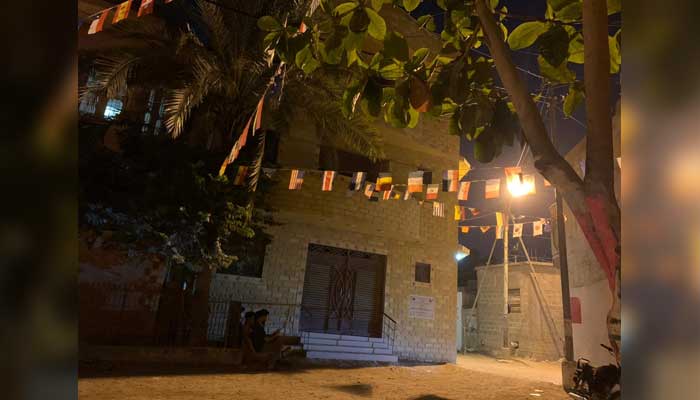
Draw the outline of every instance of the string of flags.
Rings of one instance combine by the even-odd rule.
[[[87,17],[85,20],[91,19],[87,34],[92,35],[102,31],[111,11],[115,10],[111,23],[113,25],[127,19],[131,10],[132,4],[134,0],[128,0],[100,11]],[[137,17],[142,17],[153,13],[155,2],[155,0],[141,0],[137,13]],[[169,4],[174,0],[163,0],[163,4]]]

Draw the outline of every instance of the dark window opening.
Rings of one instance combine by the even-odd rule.
[[[379,172],[386,172],[390,171],[390,165],[388,160],[379,160],[375,162],[364,156],[334,148],[329,146],[321,146],[319,157],[319,169],[324,170],[333,170],[338,172],[338,174],[351,177],[353,173],[358,171],[367,172],[367,181],[372,182],[376,181]]]
[[[509,313],[521,313],[521,302],[520,289],[508,289],[508,305]]]
[[[267,244],[265,241],[257,241],[243,251],[238,251],[234,253],[238,256],[238,260],[232,263],[226,268],[219,269],[217,273],[227,274],[261,278],[263,269],[265,252]]]
[[[431,264],[421,263],[417,262],[415,266],[415,282],[430,283],[431,281]]]

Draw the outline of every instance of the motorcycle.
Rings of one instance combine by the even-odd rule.
[[[575,387],[566,391],[572,398],[580,400],[617,400],[621,399],[621,388],[620,384],[621,368],[619,363],[606,365],[601,367],[593,367],[588,359],[579,357],[573,379]],[[601,346],[614,355],[613,349],[601,343]]]

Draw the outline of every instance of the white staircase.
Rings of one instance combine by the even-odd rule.
[[[349,360],[374,361],[383,362],[398,362],[398,357],[392,353],[392,350],[385,338],[377,338],[310,332],[302,332],[301,339],[307,358],[314,359]]]

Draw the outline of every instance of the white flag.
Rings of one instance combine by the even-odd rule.
[[[523,223],[518,223],[513,225],[513,238],[520,237],[522,237],[523,225]]]
[[[544,219],[539,219],[541,220],[535,221],[533,223],[533,236],[539,236],[543,234],[543,231]]]

